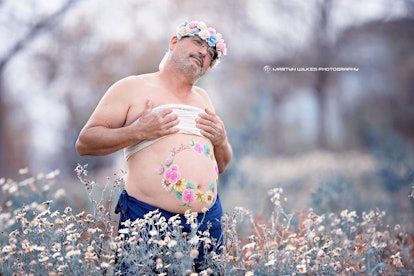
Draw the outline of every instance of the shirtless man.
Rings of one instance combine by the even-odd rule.
[[[127,77],[117,82],[108,89],[79,135],[76,145],[77,152],[81,155],[105,155],[123,149],[127,163],[127,173],[125,191],[121,194],[116,211],[121,213],[120,221],[140,219],[148,212],[158,209],[167,219],[176,214],[182,214],[187,210],[199,213],[200,220],[204,217],[203,225],[199,229],[203,231],[207,229],[207,222],[211,222],[210,235],[220,242],[221,236],[221,226],[220,219],[223,213],[217,190],[219,172],[223,172],[232,158],[232,150],[228,140],[223,122],[215,113],[213,105],[206,91],[194,85],[197,80],[204,75],[209,68],[217,65],[221,57],[226,54],[226,46],[220,34],[200,21],[186,22],[178,27],[177,34],[170,38],[169,49],[160,66],[160,70],[154,73]]]

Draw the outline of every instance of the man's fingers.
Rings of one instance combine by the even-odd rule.
[[[210,115],[215,115],[215,113],[211,110],[209,108],[205,108],[205,112]]]
[[[173,110],[171,109],[166,109],[161,111],[158,113],[162,118],[168,117],[167,116],[171,114],[172,114]],[[172,117],[176,118],[178,116],[176,115]]]

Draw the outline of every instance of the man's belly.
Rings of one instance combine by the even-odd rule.
[[[218,169],[211,143],[207,138],[194,135],[180,134],[175,134],[164,138],[131,156],[128,161],[128,172],[126,182],[126,189],[129,195],[154,206],[175,213],[183,213],[187,210],[198,212],[208,209],[213,205],[217,197],[217,191]]]

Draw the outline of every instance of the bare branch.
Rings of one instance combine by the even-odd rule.
[[[32,28],[28,31],[27,35],[15,43],[4,56],[0,61],[0,72],[9,61],[20,52],[43,31],[50,27],[53,27],[56,20],[59,18],[69,10],[73,4],[74,4],[79,0],[68,0],[62,7],[55,12],[44,18],[32,26]]]

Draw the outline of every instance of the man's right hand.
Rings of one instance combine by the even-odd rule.
[[[130,126],[136,128],[137,133],[140,134],[139,139],[142,140],[151,140],[156,139],[160,137],[172,134],[179,132],[179,129],[174,127],[179,124],[179,120],[177,115],[172,113],[174,111],[171,109],[166,109],[156,113],[152,111],[153,107],[153,103],[149,100],[147,100],[144,112],[143,111],[142,115]]]

